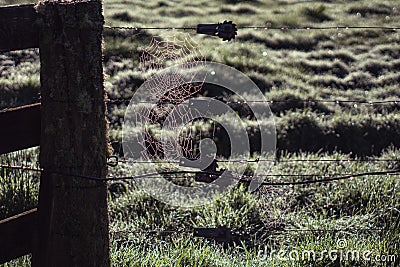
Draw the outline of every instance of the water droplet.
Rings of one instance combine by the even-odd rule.
[[[350,28],[348,27],[344,28],[347,30]]]
[[[211,73],[211,75],[215,75],[216,74],[214,70],[212,70]]]
[[[310,27],[305,28],[308,30],[310,30]]]
[[[359,18],[360,17],[362,16],[360,12],[356,12],[358,13],[356,14]]]
[[[356,108],[359,106],[356,104],[354,104],[353,107]]]
[[[268,27],[265,27],[264,30],[268,30]]]
[[[262,54],[264,57],[268,55],[269,54],[265,51],[263,51]]]

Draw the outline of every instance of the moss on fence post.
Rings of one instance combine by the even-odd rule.
[[[38,243],[33,254],[33,267],[60,266],[110,266],[108,228],[107,191],[106,183],[86,180],[68,175],[73,174],[100,177],[106,177],[107,171],[106,163],[107,157],[107,123],[105,117],[105,110],[102,61],[102,35],[104,20],[100,1],[69,2],[65,1],[46,1],[38,4],[37,11],[39,16],[40,40],[42,123],[42,129],[40,156],[40,164],[45,170],[42,176],[39,200],[39,228]]]

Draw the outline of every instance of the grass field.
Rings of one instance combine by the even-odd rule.
[[[133,182],[110,184],[111,246],[113,266],[398,266],[400,259],[400,186],[399,175],[376,175],[320,184],[278,187],[263,187],[258,193],[250,193],[243,187],[235,188],[211,205],[190,210],[173,208],[153,199],[136,188]],[[190,34],[191,38],[200,46],[197,52],[209,60],[226,64],[244,72],[258,85],[268,100],[276,100],[269,105],[275,116],[278,154],[283,161],[272,166],[268,172],[279,174],[343,174],[400,169],[400,141],[400,104],[374,105],[342,102],[322,103],[307,101],[312,99],[381,101],[400,99],[400,31],[363,29],[302,30],[240,29],[236,39],[229,43],[213,37]],[[397,0],[308,1],[238,0],[208,1],[171,1],[155,0],[141,1],[105,0],[104,12],[107,25],[140,27],[144,26],[177,27],[231,20],[240,25],[259,25],[296,27],[349,25],[354,26],[399,26],[400,8]],[[138,70],[140,52],[149,44],[153,36],[182,38],[192,32],[148,30],[106,30],[104,34],[104,64],[106,79],[105,85],[109,98],[129,98],[149,75]],[[4,108],[37,102],[39,89],[39,57],[37,49],[0,54],[0,108]],[[0,169],[0,220],[36,206],[37,201],[38,174]],[[345,250],[370,251],[372,255],[396,255],[396,261],[336,260],[325,259],[292,261],[283,259],[275,252],[280,250],[300,254],[309,249],[320,255],[324,251],[341,250],[337,240],[346,240]],[[185,231],[193,227],[216,227],[224,224],[239,233],[229,244],[222,244],[209,240],[193,237]],[[117,154],[121,137],[121,125],[126,105],[109,105],[110,135]],[[37,148],[1,156],[1,163],[36,165],[38,156]],[[3,266],[30,266],[28,257],[22,257]],[[123,175],[126,171],[125,165],[110,169],[110,175]],[[345,231],[284,231],[291,229],[345,229],[349,229]],[[148,232],[155,229],[179,230],[172,234],[165,235]],[[297,181],[305,178],[280,176],[272,181]],[[135,170],[137,174],[149,172],[145,164],[139,164]],[[252,119],[244,118],[251,132],[256,132]],[[362,162],[351,160],[367,158],[393,160]],[[333,159],[342,161],[285,161],[283,160]],[[356,230],[378,228],[392,229],[383,231]],[[211,133],[212,127],[206,124],[202,130]],[[215,93],[202,90],[203,96]],[[238,113],[244,112],[240,107],[235,107]]]

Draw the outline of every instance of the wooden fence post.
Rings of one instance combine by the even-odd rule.
[[[105,177],[107,173],[106,161],[108,153],[107,136],[107,123],[105,117],[105,110],[102,61],[102,35],[104,20],[102,13],[102,5],[100,1],[73,2],[69,1],[52,1],[40,2],[37,7],[38,17],[40,58],[41,68],[41,136],[40,163],[44,170],[41,179],[38,213],[38,222],[39,228],[37,245],[33,251],[32,266],[37,267],[58,266],[76,266],[95,267],[110,266],[109,251],[107,196],[107,186],[105,182],[91,181],[67,175],[72,174],[100,177]]]

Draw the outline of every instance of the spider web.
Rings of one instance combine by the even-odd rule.
[[[166,37],[155,36],[147,47],[143,49],[142,55],[140,57],[140,67],[143,72],[154,74],[147,80],[149,101],[154,104],[150,106],[144,106],[140,113],[141,115],[140,120],[147,122],[140,143],[143,148],[142,152],[142,156],[153,161],[164,160],[168,157],[168,160],[179,160],[184,157],[187,158],[197,158],[198,152],[196,141],[200,139],[201,131],[196,131],[194,119],[200,117],[200,114],[186,105],[187,100],[200,92],[203,86],[205,77],[201,78],[202,82],[193,83],[187,81],[199,80],[194,69],[205,64],[205,59],[199,52],[199,47],[188,35],[184,35],[182,39],[176,36]],[[181,65],[180,71],[163,73],[162,71],[171,66]],[[157,138],[164,129],[168,128],[167,138]],[[168,117],[168,127],[164,127],[164,123]],[[188,77],[188,73],[193,76]],[[181,124],[186,121],[186,125]]]

